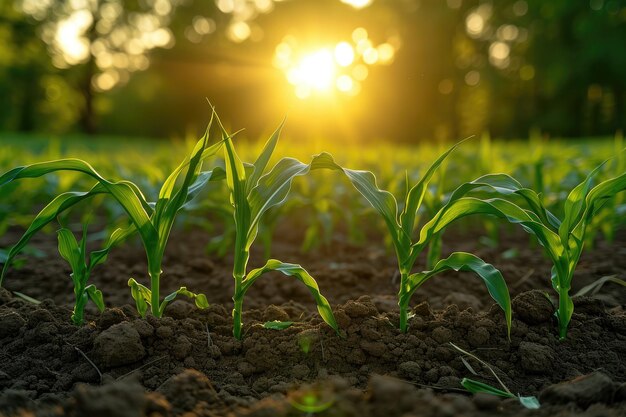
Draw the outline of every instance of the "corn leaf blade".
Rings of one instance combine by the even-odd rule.
[[[335,163],[333,156],[327,153],[322,153],[314,157],[311,166],[311,170],[320,169],[327,169],[341,172],[350,180],[352,184],[359,192],[383,218],[392,238],[392,241],[400,258],[405,259],[409,254],[403,241],[410,238],[403,233],[403,230],[398,222],[398,206],[395,197],[387,191],[379,189],[374,174],[368,171],[361,171],[344,168]]]
[[[472,272],[480,278],[486,286],[490,295],[504,312],[509,336],[511,327],[512,315],[511,300],[506,282],[498,269],[474,255],[466,252],[455,252],[445,259],[439,261],[432,270],[411,274],[408,278],[406,285],[407,287],[403,289],[399,302],[403,305],[408,305],[410,299],[413,294],[424,282],[438,274],[448,270]]]
[[[412,235],[415,224],[415,218],[424,198],[428,184],[437,170],[445,160],[463,141],[461,141],[450,148],[445,152],[430,166],[426,172],[414,186],[409,191],[406,197],[404,210],[400,216],[400,223],[405,235],[410,237]]]
[[[292,276],[304,284],[308,288],[316,303],[318,311],[322,319],[338,333],[338,326],[328,300],[321,294],[317,283],[313,277],[300,265],[288,263],[284,263],[275,259],[270,259],[263,267],[255,269],[249,272],[243,282],[243,292],[245,293],[256,280],[264,274],[273,271],[278,271],[287,276]]]
[[[102,292],[98,289],[97,289],[95,285],[91,284],[85,288],[85,291],[89,297],[99,310],[100,312],[104,311],[105,307],[104,301]]]
[[[284,125],[284,120],[274,132],[265,144],[263,149],[259,156],[253,165],[253,169],[249,177],[249,179],[246,185],[246,191],[249,195],[253,188],[257,186],[260,178],[261,178],[269,161],[279,139],[281,131]]]
[[[57,231],[58,243],[58,249],[60,256],[69,263],[73,272],[72,276],[73,280],[77,279],[84,274],[85,271],[84,256],[74,235],[69,229],[63,228]],[[78,276],[73,275],[78,273]]]

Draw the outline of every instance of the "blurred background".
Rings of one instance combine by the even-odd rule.
[[[339,142],[386,141],[411,143],[423,139],[446,140],[487,133],[498,138],[523,138],[537,132],[545,137],[583,137],[612,135],[626,126],[626,0],[501,0],[497,1],[450,0],[5,0],[0,2],[0,132],[37,132],[49,135],[114,135],[168,138],[196,134],[208,121],[207,97],[230,128],[246,128],[245,136],[256,139],[274,129],[286,115],[286,134],[303,141],[322,137]]]

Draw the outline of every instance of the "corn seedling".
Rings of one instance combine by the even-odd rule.
[[[397,257],[400,273],[400,289],[398,294],[400,311],[400,330],[405,333],[408,329],[409,303],[413,294],[425,281],[442,272],[449,270],[474,272],[482,279],[492,297],[504,311],[509,333],[511,321],[511,306],[509,292],[501,273],[495,268],[474,255],[463,252],[455,252],[445,259],[437,261],[432,269],[412,274],[411,272],[418,256],[430,243],[433,239],[438,237],[447,224],[465,215],[463,211],[449,214],[441,221],[427,223],[421,230],[419,242],[413,243],[412,238],[416,223],[417,213],[424,199],[429,182],[446,157],[459,145],[455,145],[436,160],[417,183],[406,192],[403,210],[398,217],[399,208],[395,197],[389,192],[378,188],[374,174],[368,171],[350,170],[337,165],[329,154],[321,154],[314,158],[312,168],[322,168],[340,171],[349,179],[352,184],[382,216],[389,232]],[[442,208],[434,218],[439,219]],[[479,204],[481,200],[474,200]]]
[[[574,308],[570,293],[571,285],[576,267],[580,259],[584,245],[587,227],[602,207],[618,193],[626,189],[626,173],[604,181],[592,187],[593,179],[604,164],[601,164],[568,194],[564,206],[562,219],[558,218],[545,208],[539,195],[534,191],[524,187],[514,179],[504,174],[491,174],[460,186],[453,194],[450,201],[443,211],[447,213],[466,210],[466,214],[492,214],[518,224],[526,231],[534,235],[545,249],[553,265],[551,275],[552,286],[558,294],[558,307],[556,312],[560,338],[565,339]],[[498,199],[485,200],[480,204],[476,204],[468,210],[469,197],[459,198],[473,189],[485,187],[505,195],[522,197],[529,207],[528,211],[511,202]]]
[[[233,276],[235,280],[233,319],[233,334],[237,339],[241,339],[243,302],[245,294],[258,278],[268,272],[277,271],[297,279],[307,286],[315,300],[319,314],[326,323],[337,331],[337,324],[327,299],[322,295],[314,278],[300,265],[282,262],[271,258],[263,267],[247,272],[250,248],[257,236],[260,218],[268,209],[282,204],[288,195],[292,180],[297,176],[304,175],[310,171],[310,166],[292,158],[282,158],[267,174],[263,174],[278,140],[280,127],[273,134],[254,163],[246,168],[235,151],[231,136],[221,127],[223,136],[227,183],[230,193],[231,203],[234,208],[234,218],[236,229]]]
[[[14,168],[0,177],[0,186],[19,179],[40,177],[56,171],[74,171],[82,173],[96,180],[97,184],[87,192],[65,192],[56,197],[38,214],[17,244],[11,249],[0,278],[0,285],[13,258],[26,244],[33,235],[63,212],[81,201],[99,194],[111,195],[123,208],[129,217],[133,227],[123,234],[138,231],[147,256],[150,281],[150,289],[131,278],[129,284],[139,312],[143,317],[150,306],[153,316],[161,317],[166,306],[178,295],[184,295],[194,299],[198,307],[207,307],[205,295],[192,293],[184,287],[169,295],[162,302],[160,296],[160,280],[162,259],[177,212],[192,199],[209,180],[223,177],[223,170],[201,172],[202,161],[217,152],[222,147],[222,141],[209,146],[209,132],[214,113],[204,135],[196,144],[190,155],[170,174],[161,187],[157,203],[148,203],[139,188],[130,181],[109,181],[102,176],[88,163],[79,159],[63,159]],[[180,185],[176,186],[178,178],[186,168],[186,173]]]
[[[75,298],[73,313],[71,317],[72,322],[76,325],[82,325],[84,317],[84,310],[87,303],[90,300],[97,306],[100,311],[104,311],[104,303],[102,293],[94,284],[87,285],[92,271],[98,265],[104,263],[111,248],[122,240],[128,234],[122,229],[118,229],[112,234],[103,248],[88,254],[86,246],[87,236],[87,228],[85,224],[83,228],[82,239],[78,242],[73,234],[68,228],[62,228],[57,231],[58,241],[58,250],[60,255],[67,261],[71,268],[72,272],[70,276],[73,282]]]

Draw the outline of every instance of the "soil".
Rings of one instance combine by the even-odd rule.
[[[451,229],[444,240],[443,255],[455,250],[470,250],[502,270],[513,298],[513,326],[509,341],[501,309],[494,305],[482,283],[469,273],[442,274],[420,288],[413,298],[413,316],[408,333],[399,333],[396,296],[398,279],[395,257],[374,236],[368,245],[354,247],[339,235],[329,247],[302,254],[299,249],[302,236],[293,235],[288,224],[278,227],[272,256],[283,261],[301,263],[317,280],[324,295],[329,299],[341,329],[339,336],[321,321],[306,287],[279,274],[264,276],[247,294],[244,305],[244,337],[240,342],[231,336],[232,258],[206,254],[204,249],[211,236],[193,228],[173,234],[163,263],[162,294],[167,294],[182,285],[207,295],[211,307],[201,311],[183,299],[171,303],[164,318],[138,318],[127,285],[129,276],[145,282],[145,256],[141,247],[132,242],[112,252],[107,263],[94,271],[92,281],[103,291],[107,308],[102,314],[90,307],[85,326],[77,327],[69,323],[73,295],[68,266],[57,256],[55,236],[38,235],[33,244],[45,256],[28,258],[20,268],[11,269],[0,292],[0,416],[300,416],[309,415],[332,416],[626,416],[626,291],[609,283],[593,298],[577,297],[567,341],[558,341],[553,306],[544,293],[553,294],[549,284],[550,264],[524,234],[502,228],[498,248],[476,245],[476,233]],[[626,234],[620,233],[614,243],[599,242],[582,257],[572,293],[605,275],[623,275],[626,268]],[[515,400],[483,395],[468,395],[459,383],[464,376],[497,385],[488,368],[474,359],[464,358],[450,342],[486,361],[513,393],[538,396],[542,408],[528,411]],[[285,330],[266,329],[261,324],[274,320],[296,322]],[[0,247],[15,243],[20,231],[11,230],[0,239]],[[253,252],[250,268],[263,265],[261,252]],[[13,291],[42,300],[41,304],[26,302]]]

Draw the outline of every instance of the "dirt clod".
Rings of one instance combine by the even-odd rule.
[[[538,324],[550,321],[554,314],[554,307],[544,292],[537,290],[532,290],[520,294],[512,300],[512,308],[516,317],[528,324]]]
[[[519,347],[519,351],[521,359],[521,365],[524,370],[534,373],[548,373],[552,369],[554,361],[553,356],[553,352],[549,347],[535,343],[529,342],[522,342]]]
[[[576,403],[579,406],[584,409],[595,403],[608,403],[612,400],[614,393],[616,387],[610,377],[600,372],[594,372],[594,373],[579,377],[575,379],[550,386],[541,392],[540,397],[541,402],[556,404]]]
[[[82,385],[78,387],[69,406],[67,411],[70,416],[129,417],[139,417],[145,414],[146,405],[147,403],[144,395],[145,391],[141,384],[132,378],[128,378],[123,380],[97,387],[93,387],[86,385]]]
[[[94,341],[94,355],[102,365],[108,368],[112,368],[129,364],[136,362],[142,359],[146,353],[141,341],[140,335],[131,323],[123,322],[112,326],[98,335]]]
[[[0,316],[0,339],[10,336],[15,336],[19,331],[26,323],[26,322],[16,311],[10,311]]]

